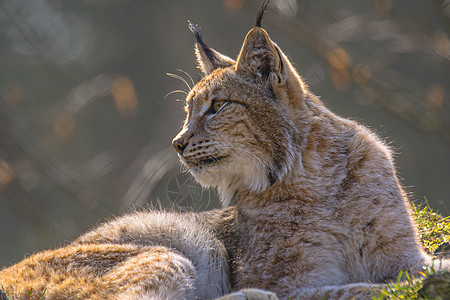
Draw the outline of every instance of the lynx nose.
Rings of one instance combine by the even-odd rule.
[[[172,145],[179,154],[182,154],[186,146],[184,143],[183,139],[179,138],[180,139],[175,139],[172,144]]]

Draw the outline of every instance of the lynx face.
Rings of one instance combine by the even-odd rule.
[[[243,186],[253,191],[262,191],[279,179],[286,175],[293,156],[293,139],[295,128],[286,115],[283,107],[269,92],[239,77],[232,67],[226,69],[218,69],[206,77],[194,87],[187,99],[187,118],[183,129],[174,141],[182,161],[201,184],[208,186],[217,186],[223,192],[228,189],[235,190]]]
[[[207,46],[200,40],[196,47],[200,67],[206,75],[192,90],[188,96],[186,108],[187,116],[184,126],[173,142],[182,162],[202,185],[217,187],[222,195],[222,203],[228,206],[233,195],[237,190],[246,189],[253,192],[264,190],[285,177],[292,167],[297,148],[295,138],[297,130],[287,113],[289,108],[284,101],[276,96],[271,81],[279,82],[281,75],[271,74],[274,69],[272,61],[266,61],[266,65],[255,67],[259,70],[254,70],[251,54],[268,51],[265,47],[259,48],[247,44],[254,41],[248,35],[237,62],[219,54]],[[280,60],[274,47],[263,30],[258,27],[257,38],[264,41],[264,46],[271,46],[270,54]]]

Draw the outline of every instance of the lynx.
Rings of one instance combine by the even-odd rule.
[[[0,272],[0,285],[11,299],[28,299],[29,295],[51,299],[194,299],[275,299],[279,298],[323,299],[369,299],[372,290],[397,277],[402,270],[419,273],[431,260],[421,248],[405,194],[398,181],[390,150],[374,133],[353,121],[342,118],[329,111],[318,98],[311,93],[286,56],[261,27],[261,21],[269,0],[261,8],[254,28],[248,32],[236,61],[206,46],[197,25],[189,24],[197,40],[195,47],[198,63],[204,76],[190,92],[186,100],[187,117],[182,130],[172,142],[181,161],[202,185],[217,188],[224,208],[200,213],[150,212],[136,212],[106,223],[83,235],[68,246],[36,254]],[[448,269],[449,261],[442,261],[440,266]]]

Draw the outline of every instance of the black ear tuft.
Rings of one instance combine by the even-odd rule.
[[[188,26],[189,30],[193,33],[197,41],[196,45],[195,45],[197,60],[199,67],[205,75],[209,74],[214,70],[218,68],[225,68],[229,67],[235,63],[232,59],[223,55],[206,45],[203,40],[201,31],[198,25],[188,21]]]
[[[192,22],[188,20],[188,26],[189,30],[193,33],[198,43],[203,47],[205,47],[205,45],[203,41],[201,31],[198,25],[193,23]]]
[[[197,42],[201,47],[203,51],[203,52],[210,61],[214,61],[215,57],[215,56],[212,49],[207,45],[203,42],[202,34],[200,29],[198,25],[193,23],[192,22],[188,20],[188,26],[189,30],[193,33],[197,41]]]
[[[259,10],[258,13],[255,26],[257,27],[261,27],[261,22],[265,12],[266,11],[268,6],[270,2],[270,0],[266,0],[262,5]]]

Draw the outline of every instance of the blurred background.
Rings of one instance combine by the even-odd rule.
[[[149,206],[202,210],[219,206],[215,192],[200,188],[179,165],[171,141],[181,127],[184,118],[183,105],[184,93],[191,86],[201,78],[193,54],[194,38],[187,28],[187,19],[201,25],[205,42],[226,55],[236,57],[246,32],[253,26],[260,0],[169,1],[103,0],[58,1],[54,0],[0,0],[0,266],[9,265],[38,250],[61,246],[99,222],[131,210]],[[376,0],[370,1],[296,0],[273,0],[262,24],[272,37],[291,58],[313,91],[336,113],[362,122],[378,133],[395,150],[397,171],[412,200],[419,202],[427,200],[431,207],[445,215],[450,215],[450,69],[449,58],[450,0]]]

